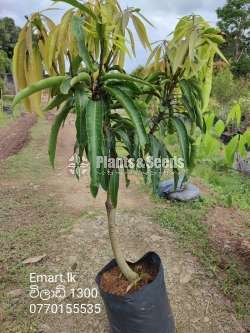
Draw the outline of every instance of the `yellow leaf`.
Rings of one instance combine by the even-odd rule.
[[[133,23],[139,37],[141,42],[145,49],[146,48],[151,49],[151,45],[149,41],[146,29],[143,23],[137,16],[133,15],[132,16]]]
[[[69,47],[69,40],[71,25],[71,21],[73,13],[72,10],[68,10],[64,15],[59,26],[58,39],[58,47],[59,47],[61,51],[65,51],[66,48]]]
[[[55,59],[54,59],[56,52],[57,48],[58,34],[59,28],[57,27],[52,31],[51,32],[49,37],[49,41],[48,48],[49,46],[48,55],[48,63],[50,69],[52,66],[52,64]]]
[[[29,56],[28,69],[28,83],[29,85],[41,80],[43,76],[42,63],[40,54],[39,49],[35,47],[30,57]],[[41,92],[39,92],[29,97],[31,104],[32,110],[37,114],[41,115],[41,96],[42,96]]]
[[[45,20],[45,22],[46,22],[49,29],[51,31],[56,27],[55,23],[48,17],[46,15],[42,15],[42,16]]]
[[[21,39],[23,37],[21,36],[20,41],[16,44],[14,51],[13,60],[13,73],[16,87],[17,91],[23,89],[27,86],[27,82],[26,80],[24,64],[26,63],[26,43],[25,39]],[[23,102],[24,106],[27,111],[31,111],[31,106],[28,98],[26,98]]]
[[[32,52],[32,27],[30,23],[28,27],[27,26],[26,35],[26,47],[30,55]]]
[[[175,51],[173,57],[173,61],[172,66],[173,74],[175,74],[178,68],[183,66],[184,65],[184,61],[187,54],[188,48],[188,42],[186,38],[185,40],[181,40],[181,42],[176,46]]]
[[[131,47],[134,57],[136,57],[135,46],[135,42],[134,37],[132,32],[128,27],[127,30],[129,34],[130,39]]]

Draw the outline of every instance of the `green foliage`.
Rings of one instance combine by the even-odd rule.
[[[150,131],[152,133],[156,132],[164,140],[167,135],[177,134],[179,140],[181,151],[185,161],[185,171],[186,175],[190,174],[195,164],[195,158],[197,151],[197,146],[193,137],[194,132],[198,127],[200,135],[205,131],[203,117],[204,112],[206,112],[211,91],[214,58],[216,54],[225,59],[217,47],[224,41],[217,29],[211,28],[207,22],[199,16],[190,15],[183,18],[179,21],[176,27],[171,40],[162,42],[157,45],[149,57],[147,69],[149,73],[148,80],[157,85],[157,92],[160,97],[160,102],[156,108],[154,98],[151,103],[156,110],[156,115],[153,119],[153,125]]]
[[[233,68],[235,73],[239,75],[244,75],[249,73],[250,65],[250,59],[249,55],[250,49],[250,36],[249,32],[250,24],[250,17],[249,0],[227,0],[227,2],[222,8],[218,8],[217,13],[219,19],[218,24],[219,28],[226,34],[226,43],[223,47],[223,51],[228,58],[232,60]]]
[[[68,113],[69,113],[72,106],[71,103],[70,99],[63,107],[59,114],[57,115],[51,128],[51,132],[49,142],[49,147],[48,151],[51,164],[54,168],[54,163],[56,151],[56,147],[58,134],[60,129],[64,122],[67,117]]]
[[[229,113],[227,118],[225,122],[220,119],[215,122],[215,113],[211,112],[204,117],[206,128],[206,132],[204,136],[198,134],[196,139],[199,146],[199,155],[201,159],[210,159],[215,162],[218,161],[224,161],[224,165],[231,167],[235,160],[235,156],[237,152],[244,159],[247,155],[247,148],[250,143],[250,133],[248,129],[242,134],[235,134],[225,146],[221,140],[221,136],[227,126],[233,124],[239,125],[241,121],[241,109],[239,104],[234,104]]]
[[[91,58],[87,48],[86,45],[85,37],[83,27],[83,23],[81,18],[77,16],[73,16],[72,19],[72,30],[73,34],[77,40],[78,50],[80,56],[84,62],[88,71],[93,71],[93,64],[91,60]]]
[[[212,99],[210,105],[210,109],[214,109],[217,115],[224,120],[226,120],[228,113],[232,107],[236,102],[240,104],[242,115],[246,115],[249,113],[250,103],[250,82],[249,78],[238,78],[234,77],[229,67],[228,66],[218,71],[213,80],[212,89]]]
[[[135,127],[138,135],[139,141],[142,147],[147,143],[146,131],[145,130],[140,113],[133,101],[127,94],[120,89],[118,88],[108,88],[111,93],[121,104],[127,112]]]
[[[226,68],[218,72],[214,77],[212,87],[212,96],[222,105],[224,105],[230,103],[235,97],[236,84],[235,83],[232,72],[231,73],[230,69],[228,65]]]
[[[182,120],[176,117],[173,117],[172,121],[174,126],[176,129],[178,136],[182,153],[183,159],[184,157],[185,167],[188,169],[190,162],[190,153],[189,140],[187,130],[184,123],[183,124]]]
[[[97,195],[100,183],[101,169],[97,167],[97,157],[102,155],[103,133],[102,134],[103,122],[103,101],[97,101],[89,100],[86,109],[86,126],[88,142],[88,157],[90,161],[91,173],[91,186],[90,184],[91,191],[94,197]]]
[[[18,38],[18,35],[20,31],[20,28],[16,26],[14,21],[13,19],[8,17],[5,17],[0,19],[0,51],[2,51],[6,54],[8,59],[11,59],[13,55],[13,51]]]
[[[11,62],[9,58],[8,57],[6,52],[2,50],[0,50],[0,74],[6,74],[4,73],[10,72],[11,64]]]
[[[115,171],[113,171],[110,177],[109,190],[110,195],[112,204],[116,209],[117,206],[118,197],[119,185],[119,172]]]

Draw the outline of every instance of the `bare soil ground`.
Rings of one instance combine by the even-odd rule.
[[[29,138],[29,129],[33,126],[36,121],[36,117],[34,114],[22,113],[20,117],[12,124],[8,127],[0,130],[0,159],[3,159],[15,154],[28,142]]]
[[[67,285],[67,296],[61,304],[80,302],[72,299],[71,287],[91,288],[95,286],[95,275],[112,257],[104,206],[105,195],[102,191],[96,200],[91,197],[88,185],[89,181],[87,172],[78,183],[70,173],[68,168],[75,137],[73,119],[66,124],[59,137],[56,168],[54,172],[50,172],[37,177],[36,183],[29,184],[23,179],[9,180],[0,181],[2,194],[0,198],[3,206],[8,194],[13,202],[9,207],[4,207],[0,222],[0,230],[5,232],[2,237],[9,237],[8,241],[2,249],[4,253],[0,263],[0,275],[3,285],[1,292],[0,315],[0,332],[9,333],[109,333],[108,324],[103,305],[100,298],[89,300],[82,300],[83,303],[101,303],[102,309],[101,314],[38,314],[30,315],[28,306],[32,301],[29,296],[29,273],[33,271],[48,274],[64,273],[73,271],[77,273],[78,279],[74,285]],[[141,188],[136,181],[127,190],[122,183],[118,212],[118,225],[121,243],[128,260],[135,261],[149,251],[157,251],[161,257],[166,271],[166,282],[177,326],[177,333],[238,333],[249,332],[236,317],[232,304],[220,291],[215,280],[208,277],[207,273],[194,256],[180,248],[173,234],[152,221],[150,212],[158,207]],[[11,234],[23,225],[34,228],[28,242],[21,241],[24,231],[20,234],[17,242],[11,241]],[[43,255],[47,258],[24,269],[20,262],[29,256]],[[14,273],[12,280],[5,281],[16,268],[25,282],[18,280]],[[63,217],[71,216],[74,221],[69,228],[62,223]],[[40,140],[43,144],[47,144],[47,135],[45,132]],[[40,236],[39,245],[35,244],[38,232]],[[218,220],[215,210],[213,217],[214,223]],[[46,210],[43,205],[44,195],[46,195]],[[42,284],[41,288],[48,288],[49,284]],[[167,211],[169,203],[163,204]],[[40,164],[41,170],[45,166]]]
[[[234,208],[215,207],[209,212],[208,217],[205,222],[209,225],[210,229],[210,237],[221,254],[230,255],[237,257],[237,259],[243,262],[246,266],[250,267],[250,248],[249,227],[250,215],[246,213],[232,209]]]

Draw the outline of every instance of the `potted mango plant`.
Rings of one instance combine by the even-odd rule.
[[[216,29],[211,28],[201,17],[184,17],[177,26],[171,41],[159,45],[153,50],[145,70],[145,78],[140,78],[126,73],[124,67],[126,53],[135,54],[135,41],[131,28],[132,23],[144,48],[151,48],[144,22],[151,24],[141,13],[140,9],[132,7],[123,10],[117,0],[104,1],[98,0],[81,3],[76,0],[60,0],[73,6],[63,16],[60,23],[56,25],[44,12],[31,14],[21,32],[14,52],[13,69],[17,87],[20,91],[15,97],[13,105],[23,102],[27,110],[33,110],[39,114],[55,108],[59,110],[51,129],[49,144],[50,163],[54,166],[58,133],[70,113],[75,113],[76,143],[72,149],[77,154],[76,175],[78,175],[82,159],[85,154],[90,164],[90,188],[92,195],[96,197],[101,187],[107,194],[106,207],[110,240],[115,259],[111,262],[98,274],[96,279],[107,310],[112,333],[138,332],[149,333],[168,333],[176,332],[174,322],[167,296],[161,259],[156,253],[148,253],[136,263],[127,262],[120,245],[115,223],[121,171],[117,166],[111,168],[109,164],[97,162],[105,158],[115,160],[121,156],[121,144],[126,157],[143,162],[140,170],[156,192],[163,168],[149,168],[146,162],[148,156],[155,158],[171,158],[171,153],[163,139],[170,133],[177,133],[187,176],[192,166],[194,152],[194,139],[192,135],[197,127],[204,130],[202,113],[206,107],[210,92],[214,54],[219,53],[218,46],[223,40]],[[41,94],[43,90],[49,91],[51,98],[45,109],[41,110]],[[179,173],[178,166],[174,165],[173,169],[176,181]],[[127,165],[124,170],[126,183],[129,184]]]

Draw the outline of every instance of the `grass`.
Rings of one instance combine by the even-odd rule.
[[[0,128],[3,128],[9,125],[18,118],[23,110],[22,107],[16,107],[12,112],[12,114],[8,114],[4,112],[0,112]],[[6,96],[5,94],[3,101],[3,105],[6,106],[11,106],[13,98],[13,96]]]
[[[225,269],[220,268],[222,257],[219,249],[214,246],[209,234],[209,225],[203,223],[210,210],[217,206],[231,207],[235,209],[240,209],[247,213],[250,211],[250,179],[243,176],[235,172],[218,171],[210,166],[200,164],[195,171],[195,176],[200,178],[202,182],[208,185],[210,190],[210,194],[206,194],[203,199],[197,201],[186,203],[171,202],[166,209],[165,206],[153,212],[153,218],[158,224],[174,233],[180,245],[197,257],[205,268],[209,277],[216,279],[221,289],[233,302],[236,312],[240,318],[245,318],[250,315],[249,306],[250,293],[249,288],[250,274],[246,267],[239,262],[236,257],[230,256],[225,256],[229,267]]]
[[[239,208],[243,210],[250,211],[250,177],[244,176],[237,172],[232,170],[217,170],[213,166],[206,163],[202,163],[198,164],[195,170],[195,175],[200,177],[203,181],[209,185],[212,191],[215,191],[219,198],[220,203],[227,207]]]
[[[0,259],[0,311],[4,312],[5,321],[0,322],[0,331],[5,333],[28,332],[37,332],[36,324],[40,317],[32,318],[28,311],[30,299],[27,295],[29,287],[29,273],[34,272],[46,274],[48,270],[46,260],[36,265],[26,266],[21,263],[24,259],[41,255],[45,253],[50,257],[55,256],[60,245],[60,236],[69,232],[78,219],[73,216],[61,204],[51,185],[46,182],[54,173],[48,162],[47,146],[46,142],[49,125],[46,121],[41,120],[32,128],[32,141],[17,154],[0,163],[0,178],[1,182],[0,193],[0,242],[1,246]],[[7,295],[9,290],[23,289],[25,294],[16,299]]]
[[[42,179],[44,175],[52,174],[53,171],[50,165],[47,150],[47,139],[44,134],[49,133],[50,125],[44,120],[40,120],[31,130],[31,135],[32,139],[30,143],[19,153],[8,158],[7,162],[0,162],[0,175],[1,179],[9,179],[15,181],[21,177],[24,181],[36,182]]]

